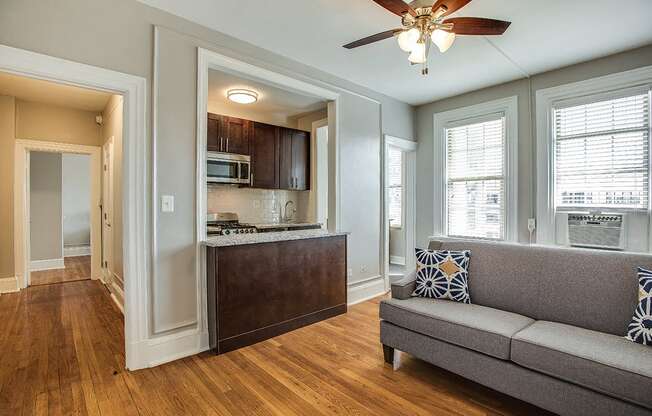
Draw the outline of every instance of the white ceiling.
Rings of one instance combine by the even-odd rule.
[[[0,72],[0,95],[12,96],[22,100],[42,103],[81,110],[101,112],[106,106],[111,94],[104,92],[46,81]]]
[[[323,109],[327,104],[321,99],[303,95],[273,86],[261,82],[250,80],[219,71],[209,70],[208,108],[223,108],[227,106],[244,109],[250,109],[260,113],[269,113],[286,118]],[[249,89],[258,93],[258,101],[253,104],[244,105],[231,102],[227,98],[227,90],[239,88]]]
[[[177,0],[138,0],[150,5],[232,36],[411,104],[420,104],[523,77],[525,72],[534,74],[652,43],[652,0],[475,0],[455,15],[485,17],[511,21],[512,25],[504,35],[490,39],[503,53],[499,52],[484,37],[460,37],[445,55],[433,50],[429,77],[421,77],[418,67],[410,67],[404,54],[392,39],[350,51],[340,47],[346,43],[376,33],[400,26],[400,19],[369,0],[274,0],[273,7],[268,0],[198,0],[181,2]]]

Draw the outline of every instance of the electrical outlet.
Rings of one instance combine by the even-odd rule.
[[[531,233],[532,232],[536,229],[536,220],[533,218],[529,218],[528,221],[528,229]]]
[[[362,267],[361,265],[361,273],[365,273],[367,272],[367,268],[364,264]]]
[[[170,195],[165,195],[161,196],[161,211],[164,213],[170,213],[174,212],[174,196]]]
[[[253,203],[253,208],[256,209],[260,209],[261,207],[261,201],[259,200],[254,200]]]
[[[352,277],[353,275],[353,270],[349,268],[347,272],[348,277]]]

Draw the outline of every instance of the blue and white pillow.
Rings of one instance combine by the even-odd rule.
[[[636,308],[631,322],[628,327],[626,338],[631,341],[645,345],[652,345],[652,271],[638,267],[639,289],[639,302]]]
[[[416,248],[417,267],[416,278],[416,287],[411,296],[439,299],[449,299],[455,301],[469,304],[471,303],[468,285],[468,271],[470,256],[470,251],[429,250]]]

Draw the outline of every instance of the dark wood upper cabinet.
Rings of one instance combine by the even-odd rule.
[[[299,190],[310,190],[310,134],[306,132],[287,128],[280,128],[279,175],[279,183],[281,189]]]
[[[247,120],[231,117],[208,113],[207,136],[207,150],[210,151],[249,155],[250,153],[250,137],[252,130],[252,122]]]
[[[208,115],[207,134],[207,150],[210,151],[217,152],[221,151],[220,142],[220,133],[219,135],[220,127],[220,120],[221,116],[209,113]]]
[[[279,147],[279,189],[293,189],[293,179],[292,154],[292,142],[293,130],[286,128],[279,128],[280,132]]]
[[[238,154],[249,155],[250,151],[249,145],[250,139],[251,121],[233,117],[229,117],[223,116],[221,122],[221,135],[224,142],[223,152]]]
[[[292,139],[292,165],[294,180],[294,189],[299,190],[310,190],[310,133],[299,131],[294,131]]]
[[[251,155],[252,181],[251,186],[256,188],[271,189],[310,190],[310,133],[294,129],[270,125],[232,117],[208,113],[207,138],[207,145],[208,151]]]
[[[250,143],[252,171],[252,187],[271,189],[279,189],[279,127],[255,122],[253,125],[253,132]]]

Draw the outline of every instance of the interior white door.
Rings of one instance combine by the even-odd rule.
[[[113,223],[113,150],[114,140],[112,136],[106,142],[103,147],[103,159],[102,192],[102,269],[105,282],[113,276],[112,264],[113,256],[112,250],[113,248],[113,231],[112,227]]]

